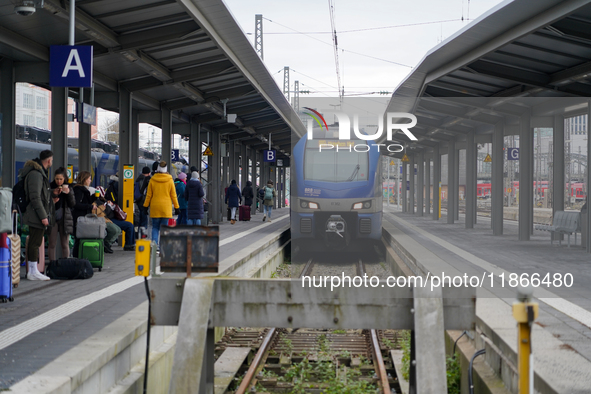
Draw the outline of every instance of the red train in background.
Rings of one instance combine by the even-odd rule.
[[[576,201],[581,201],[585,199],[584,183],[580,182],[574,182],[570,184],[570,197],[574,197]],[[477,183],[477,198],[489,198],[491,195],[491,183]],[[545,196],[548,191],[548,181],[541,181],[539,182],[534,182],[534,186],[538,195]],[[514,181],[512,188],[505,188],[505,194],[511,194],[516,195],[519,190],[519,181]],[[565,188],[567,189],[569,184],[565,184]]]

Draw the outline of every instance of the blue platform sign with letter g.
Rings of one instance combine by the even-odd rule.
[[[507,151],[507,160],[519,160],[519,148],[508,148]]]
[[[50,46],[50,86],[55,87],[84,87],[88,88],[92,87],[93,65],[93,46]]]
[[[264,150],[263,152],[264,158],[263,162],[275,162],[276,160],[276,150]]]

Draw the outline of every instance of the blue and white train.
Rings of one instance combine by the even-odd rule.
[[[375,146],[367,145],[362,140],[340,141],[332,138],[316,138],[309,141],[306,134],[294,147],[291,169],[292,194],[291,209],[291,237],[294,245],[319,246],[334,250],[339,249],[357,250],[369,241],[380,241],[382,233],[382,169],[379,150]]]
[[[91,154],[91,161],[92,187],[100,186],[107,187],[111,176],[116,174],[118,170],[119,160],[118,155],[93,151]],[[47,149],[52,149],[49,144],[16,139],[16,168],[15,179],[18,179],[18,173],[23,168],[26,161],[39,157],[40,152]],[[78,172],[78,164],[79,154],[77,149],[72,148],[68,148],[68,164],[73,165],[74,169],[74,180]],[[175,177],[178,172],[182,171],[186,173],[190,167],[181,163],[174,163],[170,169],[171,174]],[[151,168],[154,160],[141,158],[139,160],[139,168],[135,170],[136,176],[140,174],[142,167],[147,166]],[[57,167],[54,165],[53,171]]]

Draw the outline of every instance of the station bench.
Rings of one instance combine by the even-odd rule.
[[[568,247],[570,247],[570,237],[573,233],[575,237],[575,246],[577,242],[577,232],[581,232],[580,223],[580,212],[570,211],[569,212],[563,211],[556,211],[555,216],[554,214],[552,225],[536,225],[535,230],[547,231],[551,232],[551,245],[553,242],[553,234],[555,233],[568,235]],[[559,244],[561,245],[561,240],[559,240]]]

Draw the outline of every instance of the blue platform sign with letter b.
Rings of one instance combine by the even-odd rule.
[[[172,149],[171,152],[171,161],[175,162],[180,161],[180,156],[179,149]]]
[[[55,87],[84,87],[88,88],[92,87],[93,65],[93,46],[50,46],[50,86]]]
[[[275,162],[276,160],[276,150],[265,150],[263,151],[264,157],[264,162]]]
[[[507,148],[507,160],[519,160],[519,148]]]

